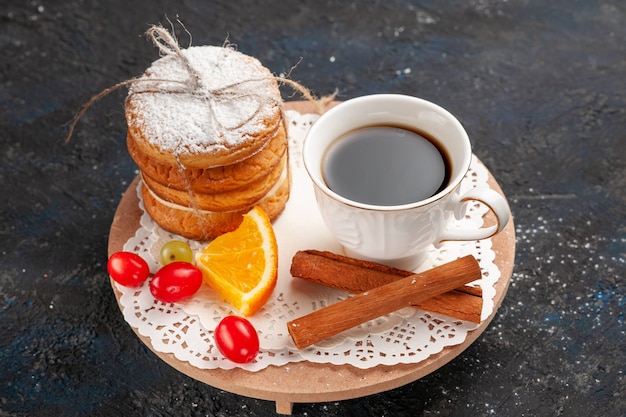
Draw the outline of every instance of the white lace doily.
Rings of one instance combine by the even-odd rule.
[[[286,116],[289,122],[290,156],[293,181],[290,198],[284,211],[274,224],[279,250],[279,274],[276,289],[266,305],[249,319],[259,333],[261,350],[255,361],[243,366],[223,358],[213,343],[213,329],[224,316],[238,313],[210,289],[203,286],[192,299],[183,304],[169,304],[156,301],[150,293],[147,282],[139,288],[128,288],[116,284],[125,320],[141,334],[149,339],[154,350],[174,354],[176,358],[202,369],[228,369],[239,367],[255,372],[271,365],[281,366],[293,362],[305,361],[333,364],[349,364],[359,368],[419,362],[449,346],[461,344],[476,324],[412,308],[407,308],[369,322],[327,340],[320,344],[301,350],[296,349],[287,331],[287,322],[345,298],[348,294],[291,277],[289,271],[292,257],[298,250],[315,249],[342,253],[341,248],[328,233],[318,212],[311,183],[301,163],[301,145],[307,131],[318,116],[287,111]],[[428,269],[471,253],[478,259],[483,273],[482,279],[473,284],[482,287],[483,295],[482,321],[488,318],[494,307],[495,285],[501,274],[494,262],[495,257],[490,239],[475,242],[449,242],[438,248],[431,248],[427,262],[419,268]],[[140,206],[143,211],[139,229],[124,245],[124,250],[136,252],[149,262],[152,273],[157,271],[160,246],[172,239],[185,239],[164,231],[146,214],[138,187]],[[462,185],[461,193],[473,186],[487,186],[488,171],[475,157]],[[462,227],[480,227],[488,209],[480,203],[471,203],[467,208],[467,213],[460,223]],[[188,240],[193,250],[201,250],[204,244]]]

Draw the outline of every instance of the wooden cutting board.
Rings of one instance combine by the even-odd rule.
[[[492,248],[496,254],[494,262],[501,272],[501,277],[495,285],[494,309],[491,315],[474,330],[469,332],[464,342],[458,345],[444,348],[441,352],[415,364],[383,365],[363,370],[349,365],[335,365],[304,362],[290,363],[284,366],[270,366],[255,373],[238,368],[227,370],[220,369],[210,370],[199,369],[186,362],[178,360],[173,354],[158,352],[152,347],[150,339],[139,334],[136,328],[132,328],[142,342],[164,361],[179,371],[197,380],[226,391],[249,397],[276,402],[276,411],[281,414],[291,414],[293,403],[337,401],[365,396],[396,388],[416,380],[438,369],[459,355],[481,335],[491,322],[506,295],[513,269],[515,253],[515,232],[513,218],[503,231],[492,239]],[[108,251],[109,255],[122,249],[126,241],[136,233],[142,213],[139,207],[136,189],[138,178],[136,178],[124,194],[116,211],[110,232]],[[286,108],[305,114],[314,112],[312,106],[305,102],[288,102]],[[504,194],[493,176],[489,174],[489,185],[499,193]],[[111,281],[118,304],[120,295]]]

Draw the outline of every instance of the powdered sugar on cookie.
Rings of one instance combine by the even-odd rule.
[[[274,120],[281,99],[274,76],[257,60],[227,47],[199,46],[181,50],[186,62],[178,55],[167,55],[154,62],[138,82],[132,84],[128,98],[139,117],[128,122],[138,124],[148,142],[162,152],[177,155],[194,155],[221,153],[239,147],[261,131],[274,129],[276,126],[266,125]]]

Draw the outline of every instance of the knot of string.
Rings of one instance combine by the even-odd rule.
[[[250,78],[216,88],[206,88],[202,82],[202,78],[180,48],[175,37],[162,26],[153,26],[145,33],[159,50],[162,56],[171,56],[182,65],[188,77],[186,81],[177,81],[175,87],[163,87],[163,81],[169,82],[169,80],[160,80],[144,78],[145,81],[154,81],[155,85],[142,88],[132,89],[130,94],[149,93],[178,94],[184,94],[205,100],[208,104],[207,109],[215,127],[222,130],[235,130],[245,125],[258,116],[265,106],[281,103],[280,97],[268,94],[263,94],[264,88],[250,88],[251,83],[266,83],[274,78],[271,77]],[[254,101],[254,108],[252,112],[242,117],[235,125],[225,126],[216,113],[216,107],[243,99]]]
[[[147,30],[146,35],[159,50],[161,56],[173,56],[184,68],[188,76],[187,80],[180,80],[162,79],[146,77],[134,78],[121,82],[102,91],[94,96],[84,104],[71,122],[66,142],[69,142],[79,120],[93,104],[112,92],[124,86],[139,87],[130,89],[130,95],[146,93],[167,94],[184,94],[205,99],[208,103],[209,115],[219,129],[235,130],[245,125],[255,118],[265,106],[275,104],[282,106],[282,100],[276,96],[258,93],[263,90],[250,88],[249,84],[275,80],[279,85],[284,84],[289,86],[314,105],[317,113],[322,114],[335,97],[336,92],[319,100],[305,87],[299,83],[287,78],[296,66],[292,67],[286,77],[271,76],[248,79],[212,89],[207,88],[203,85],[201,76],[192,65],[181,49],[175,36],[163,27],[154,25]],[[253,112],[245,116],[233,126],[223,126],[215,111],[217,105],[245,98],[256,100],[256,106]]]

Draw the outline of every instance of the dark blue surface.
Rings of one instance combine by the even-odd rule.
[[[162,362],[140,342],[120,314],[105,271],[107,239],[114,210],[137,170],[126,152],[122,89],[93,106],[81,121],[70,145],[62,143],[70,120],[83,103],[100,90],[140,74],[159,54],[142,35],[149,25],[179,16],[193,35],[193,44],[221,45],[226,38],[243,52],[257,57],[276,74],[285,73],[302,59],[290,76],[320,94],[339,91],[339,100],[379,92],[411,94],[436,102],[454,113],[467,128],[476,153],[496,177],[509,199],[516,223],[518,253],[510,290],[491,326],[467,351],[446,366],[420,380],[389,392],[350,401],[295,405],[294,415],[307,416],[626,416],[625,254],[626,248],[626,7],[620,1],[515,1],[511,0],[346,2],[340,1],[107,1],[28,2],[9,0],[0,5],[0,354],[0,415],[183,416],[274,415],[274,404],[222,392],[184,376]],[[182,44],[189,42],[184,33],[178,33]]]

